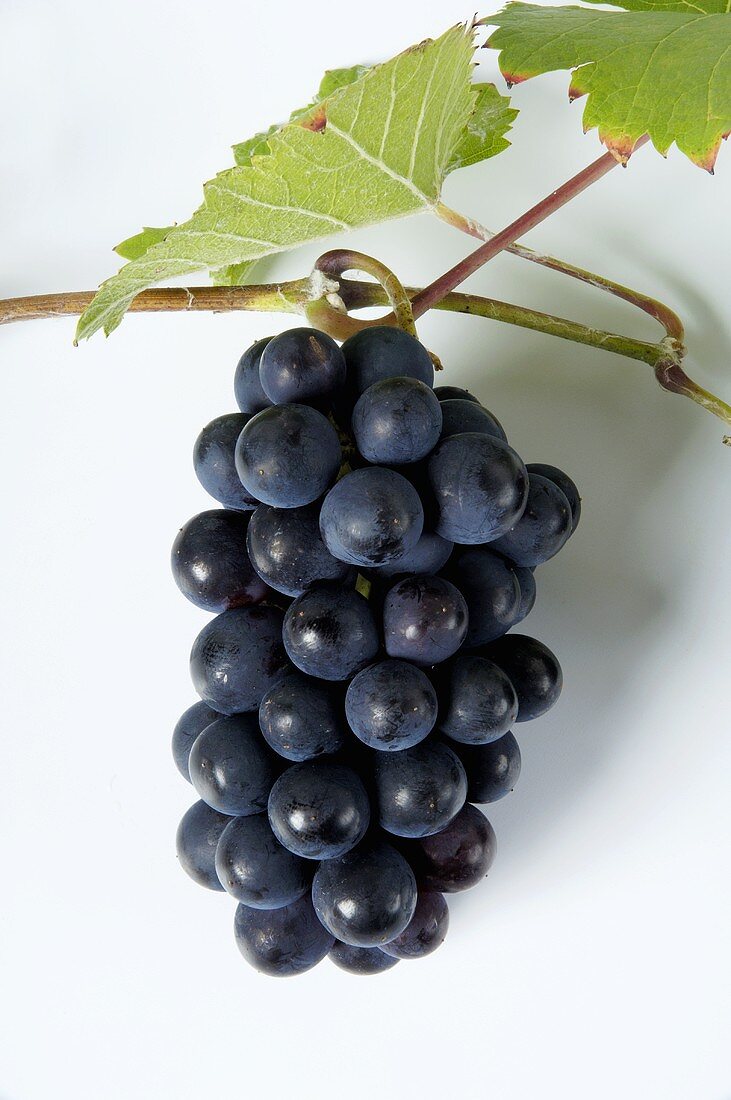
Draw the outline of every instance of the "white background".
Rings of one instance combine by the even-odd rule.
[[[525,458],[564,465],[583,490],[585,518],[562,557],[539,572],[539,603],[526,627],[558,651],[565,668],[565,694],[550,716],[518,731],[525,765],[516,792],[489,812],[499,836],[499,859],[484,886],[453,900],[451,934],[438,954],[369,981],[350,978],[327,963],[299,979],[279,983],[248,970],[233,944],[231,899],[197,889],[177,867],[172,844],[177,821],[193,798],[169,759],[170,729],[193,697],[187,670],[188,646],[206,618],[180,597],[168,573],[169,545],[184,519],[208,504],[191,471],[191,445],[202,424],[233,407],[231,380],[237,356],[255,338],[287,325],[285,317],[199,316],[128,317],[114,337],[72,348],[72,319],[22,324],[1,331],[2,629],[0,1087],[1,1100],[198,1100],[202,1097],[460,1096],[498,1100],[729,1100],[729,835],[729,534],[731,453],[721,446],[722,426],[689,402],[662,394],[644,365],[468,317],[429,317],[420,334],[447,364],[443,381],[471,387],[497,413]],[[288,113],[314,90],[325,67],[383,58],[471,13],[454,0],[370,0],[366,6],[338,3],[43,2],[4,0],[0,43],[3,113],[0,164],[1,296],[91,288],[118,266],[110,246],[141,227],[184,218],[199,202],[201,182],[230,161],[228,145]],[[731,395],[728,307],[731,149],[722,150],[714,180],[673,151],[666,162],[647,148],[530,236],[530,243],[668,300],[687,321],[690,368],[705,385]],[[581,136],[581,103],[568,106],[565,73],[515,88],[514,104],[522,109],[509,153],[449,179],[446,200],[497,229],[600,153],[596,135]],[[496,260],[470,282],[478,290],[652,339],[657,327],[616,301],[509,257]],[[424,217],[359,233],[353,240],[411,281],[430,279],[472,248],[466,237]],[[319,247],[278,262],[277,273],[304,274]],[[479,75],[495,78],[494,58],[484,54]]]

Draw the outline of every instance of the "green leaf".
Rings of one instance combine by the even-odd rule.
[[[283,127],[279,123],[270,127],[267,131],[258,133],[248,139],[233,146],[234,160],[236,165],[244,166],[250,164],[254,156],[266,154],[269,150],[268,141],[269,137]]]
[[[254,260],[225,266],[219,269],[213,270],[211,274],[214,285],[225,286],[240,286],[245,285],[249,280],[253,269],[258,262]]]
[[[106,282],[80,319],[76,338],[86,338],[102,327],[108,334],[118,325],[133,297],[145,288],[175,276],[246,263],[345,230],[422,211],[435,205],[476,103],[471,83],[473,32],[458,25],[435,41],[427,40],[383,64],[370,69],[308,110],[304,116],[266,136],[267,153],[253,155],[252,163],[227,169],[204,187],[204,203],[193,216]]]
[[[290,116],[288,122],[293,122],[307,115],[319,102],[364,76],[369,70],[369,66],[357,65],[352,67],[329,70],[325,72],[316,95],[307,107],[295,110]],[[269,152],[268,140],[272,135],[282,129],[286,123],[272,125],[267,131],[258,133],[246,140],[233,146],[234,157],[236,165],[245,165],[250,164],[254,156]]]
[[[145,226],[141,232],[126,239],[114,247],[114,251],[123,258],[129,260],[136,260],[145,254],[151,246],[165,239],[165,238],[175,226],[169,226],[158,228]]]
[[[330,96],[335,92],[362,78],[370,70],[371,66],[356,65],[346,68],[337,68],[326,71],[320,84],[315,102],[320,101]]]
[[[623,6],[633,11],[598,11],[575,7],[546,7],[512,2],[502,12],[481,22],[499,27],[485,44],[500,51],[500,68],[511,85],[541,73],[563,69],[573,69],[569,97],[588,96],[583,118],[585,130],[597,126],[601,140],[619,159],[626,162],[637,140],[647,132],[658,150],[665,154],[673,142],[695,163],[711,171],[722,139],[731,129],[731,17],[725,0],[675,0],[628,0]]]
[[[448,167],[448,172],[474,164],[498,154],[508,147],[510,143],[505,137],[519,111],[509,107],[510,99],[499,94],[494,85],[488,84],[475,85],[476,93],[474,109]]]
[[[308,107],[294,111],[290,117],[289,122],[296,121],[309,113],[315,105],[336,92],[359,79],[369,71],[369,66],[357,65],[352,67],[329,70],[324,74],[316,96]],[[265,132],[261,132],[233,147],[235,163],[240,166],[249,165],[255,156],[260,156],[269,152],[269,138],[287,124],[274,124]],[[211,272],[214,285],[244,285],[249,280],[257,261],[246,261],[242,263],[229,265]],[[129,260],[137,256],[127,256]]]

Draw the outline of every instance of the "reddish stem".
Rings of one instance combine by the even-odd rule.
[[[620,163],[611,153],[605,153],[595,161],[534,206],[423,290],[412,302],[414,317],[418,318],[497,254],[512,245],[527,232],[574,198]],[[644,136],[636,143],[635,149],[649,140]]]

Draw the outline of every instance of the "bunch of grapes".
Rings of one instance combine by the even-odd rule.
[[[236,366],[235,393],[240,412],[218,417],[202,430],[194,449],[197,478],[223,508],[202,512],[182,527],[172,550],[173,573],[180,589],[197,606],[216,615],[197,636],[191,655],[192,679],[201,699],[180,718],[172,743],[177,766],[199,795],[177,830],[178,859],[195,882],[238,899],[234,933],[243,956],[259,970],[279,976],[305,972],[326,956],[353,974],[372,974],[432,952],[445,938],[449,919],[444,894],[471,888],[485,876],[495,856],[495,834],[476,804],[493,802],[511,791],[520,771],[520,752],[511,727],[542,715],[558,698],[563,679],[557,658],[540,642],[511,630],[529,614],[535,599],[534,569],[557,553],[577,526],[580,504],[575,484],[554,466],[526,465],[508,444],[500,422],[464,389],[434,386],[433,360],[418,340],[396,327],[366,328],[340,346],[322,332],[300,327],[252,345]]]

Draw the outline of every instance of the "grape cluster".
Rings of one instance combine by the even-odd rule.
[[[195,445],[194,462],[199,481],[223,507],[203,512],[184,525],[173,545],[172,568],[179,589],[197,606],[214,614],[193,643],[190,672],[201,701],[186,710],[173,733],[174,762],[199,796],[178,827],[179,862],[196,882],[236,898],[235,937],[244,958],[264,973],[284,976],[308,970],[326,956],[352,974],[374,974],[435,950],[446,936],[449,917],[444,895],[471,887],[485,876],[496,854],[494,829],[475,803],[492,803],[511,791],[520,773],[520,752],[511,728],[544,713],[558,698],[563,679],[557,658],[539,641],[511,630],[529,614],[536,596],[534,569],[557,553],[579,523],[580,501],[574,482],[554,466],[523,464],[496,418],[464,389],[434,386],[433,360],[418,340],[399,329],[376,325],[338,344],[322,332],[300,327],[252,345],[236,366],[235,393],[240,412],[220,416],[204,428]]]

